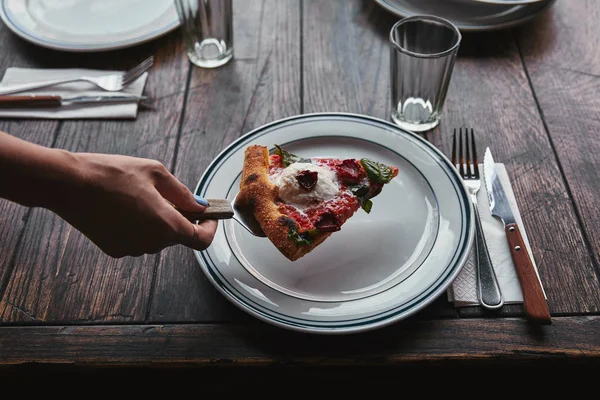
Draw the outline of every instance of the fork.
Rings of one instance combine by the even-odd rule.
[[[85,81],[95,85],[104,90],[111,92],[116,92],[121,90],[139,78],[145,72],[151,68],[155,57],[151,56],[129,70],[122,73],[117,73],[94,77],[84,76],[57,79],[20,83],[10,84],[0,88],[0,95],[9,94],[66,83],[80,81]]]
[[[459,128],[459,133],[458,144],[456,140],[456,129],[454,129],[452,148],[452,162],[457,169],[465,184],[470,195],[475,213],[476,227],[476,245],[477,264],[478,295],[480,303],[484,308],[491,309],[498,309],[505,303],[502,295],[488,250],[481,223],[477,199],[477,194],[481,186],[481,180],[480,169],[477,156],[474,132],[471,127],[469,141],[469,129],[465,128],[464,140],[463,137],[463,128]],[[466,156],[462,155],[464,149]]]

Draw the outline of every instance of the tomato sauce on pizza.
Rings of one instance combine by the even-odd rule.
[[[361,208],[367,213],[371,212],[372,204],[371,199],[381,193],[383,187],[399,174],[398,168],[367,159],[342,159],[318,157],[303,158],[288,152],[276,145],[274,151],[269,154],[264,146],[250,146],[246,151],[239,198],[240,202],[252,205],[254,214],[267,236],[284,255],[292,261],[308,253],[334,232],[341,230],[344,223]]]

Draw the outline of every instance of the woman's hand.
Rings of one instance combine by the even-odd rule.
[[[202,212],[205,207],[198,204],[193,194],[160,163],[154,160],[116,155],[89,153],[78,153],[38,146],[0,131],[0,176],[2,180],[0,187],[0,197],[31,207],[43,207],[52,210],[84,234],[105,252],[113,257],[138,256],[147,253],[155,253],[168,246],[180,244],[199,250],[205,249],[213,240],[218,221],[210,220],[197,225],[184,218],[173,206],[185,211]]]
[[[199,204],[188,188],[180,182],[159,162],[152,160],[125,156],[89,153],[71,153],[75,160],[77,178],[65,185],[66,193],[57,194],[49,207],[85,235],[107,254],[114,257],[137,256],[147,253],[155,253],[170,245],[181,244],[200,251],[206,249],[212,241],[217,227],[217,221],[211,220],[205,221],[198,225],[191,222],[181,215],[173,206],[186,211],[203,211],[205,207]]]

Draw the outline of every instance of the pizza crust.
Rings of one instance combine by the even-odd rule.
[[[267,237],[282,254],[291,261],[295,261],[310,252],[330,236],[332,232],[321,232],[317,234],[310,245],[297,245],[293,239],[289,238],[290,228],[299,231],[300,227],[294,220],[280,212],[276,203],[278,196],[278,187],[270,181],[268,176],[269,160],[269,152],[265,146],[251,145],[245,150],[245,154],[239,193],[236,202],[237,207],[248,207],[253,213]]]

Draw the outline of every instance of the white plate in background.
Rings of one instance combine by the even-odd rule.
[[[158,37],[178,27],[180,22],[172,1],[158,0],[0,0],[0,17],[9,29],[22,38],[40,46],[58,50],[79,52],[112,50],[140,44]]]
[[[464,32],[475,31],[485,31],[509,28],[526,22],[548,9],[556,0],[543,0],[528,4],[499,4],[499,1],[495,4],[465,0],[374,0],[382,7],[400,17],[405,17],[420,14],[430,14],[447,19],[456,25],[458,29]]]

